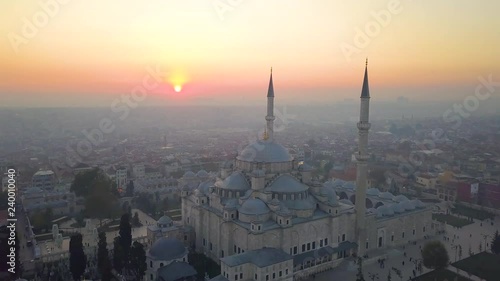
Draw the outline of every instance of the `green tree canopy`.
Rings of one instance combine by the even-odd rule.
[[[424,266],[431,269],[442,269],[448,266],[449,260],[448,252],[442,242],[438,241],[430,241],[424,245],[422,252],[422,257]]]
[[[137,280],[141,280],[145,273],[147,268],[146,257],[146,253],[143,245],[139,242],[135,241],[132,246],[130,252],[130,269],[135,276]]]
[[[112,271],[111,262],[109,257],[109,253],[107,247],[106,237],[106,233],[104,232],[100,232],[99,235],[98,249],[97,256],[97,265],[99,272],[101,275],[102,281],[109,281],[113,278]]]

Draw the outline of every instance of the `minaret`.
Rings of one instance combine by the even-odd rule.
[[[367,163],[369,156],[367,151],[368,143],[368,132],[370,128],[369,117],[369,100],[370,100],[367,69],[367,61],[366,59],[364,78],[361,95],[360,119],[357,125],[359,134],[358,146],[359,151],[356,155],[357,165],[356,190],[355,208],[356,212],[356,238],[358,245],[358,256],[363,256],[366,250],[366,245],[367,239],[365,226],[366,202],[367,176]]]
[[[267,122],[267,124],[264,137],[265,140],[269,140],[273,141],[274,135],[274,122],[275,118],[273,109],[274,107],[274,91],[273,86],[272,71],[272,67],[271,69],[270,80],[268,89],[267,100],[267,115],[265,118]]]

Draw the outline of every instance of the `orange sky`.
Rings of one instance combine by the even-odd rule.
[[[160,84],[148,93],[148,104],[196,103],[203,101],[219,104],[261,102],[267,88],[269,68],[273,67],[277,98],[286,103],[321,101],[333,102],[359,96],[365,57],[369,57],[369,72],[372,94],[381,100],[394,99],[399,96],[407,96],[414,100],[437,99],[458,99],[469,94],[475,86],[479,75],[498,77],[500,64],[499,1],[487,0],[481,2],[444,0],[440,1],[342,1],[333,0],[313,1],[290,0],[286,1],[244,0],[240,1],[216,0],[147,0],[143,1],[113,0],[19,0],[1,2],[0,7],[0,63],[0,106],[49,106],[106,105],[121,94],[128,94],[149,74],[145,69],[159,67],[166,73]],[[377,28],[364,45],[355,43],[356,35],[370,27]],[[387,23],[375,21],[376,14],[391,15]],[[350,57],[345,52],[346,45],[357,49]],[[180,93],[174,93],[175,84],[184,87]],[[444,91],[438,95],[433,90],[437,85]]]

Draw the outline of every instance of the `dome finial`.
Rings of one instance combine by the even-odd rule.
[[[368,63],[368,58],[366,58],[365,66],[367,67]]]

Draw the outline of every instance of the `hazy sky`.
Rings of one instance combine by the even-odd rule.
[[[269,72],[272,65],[276,96],[280,103],[330,102],[359,97],[365,60],[369,56],[369,72],[372,97],[381,100],[395,100],[399,95],[415,100],[463,99],[474,92],[479,76],[493,75],[493,81],[500,80],[500,16],[500,0],[468,1],[447,0],[355,1],[319,0],[315,1],[233,0],[149,0],[139,1],[117,0],[17,0],[0,2],[0,106],[107,106],[122,94],[129,94],[143,84],[142,80],[146,78],[150,86],[144,104],[230,104],[265,103]],[[158,85],[146,69],[148,69],[161,69],[161,81]],[[174,89],[175,85],[182,88],[178,94]]]

